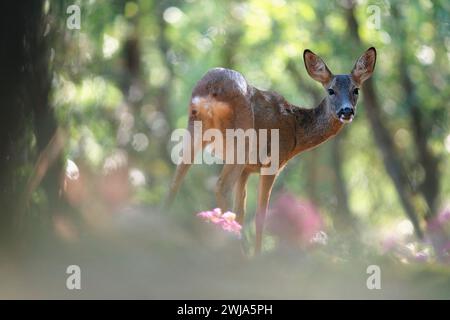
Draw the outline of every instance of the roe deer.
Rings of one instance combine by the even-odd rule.
[[[340,75],[333,75],[321,58],[309,50],[305,50],[303,56],[307,72],[313,79],[321,83],[326,92],[326,96],[317,107],[309,109],[295,106],[286,101],[282,96],[274,92],[260,90],[247,83],[244,77],[237,71],[221,68],[215,68],[208,71],[193,89],[189,109],[188,129],[191,134],[190,150],[182,150],[190,153],[192,159],[197,151],[202,150],[209,142],[193,138],[194,121],[201,121],[202,126],[207,129],[219,129],[225,139],[224,132],[228,129],[269,129],[279,129],[279,141],[267,143],[278,143],[279,165],[275,174],[266,175],[260,174],[258,189],[256,218],[255,219],[256,232],[255,253],[259,253],[261,249],[263,228],[271,190],[276,177],[287,161],[299,153],[317,146],[338,133],[345,124],[351,122],[355,114],[359,89],[363,82],[371,76],[375,68],[376,56],[376,49],[371,47],[357,60],[350,74]],[[228,209],[228,198],[235,186],[234,212],[237,216],[237,221],[242,224],[246,205],[246,184],[250,173],[260,173],[263,166],[260,162],[256,164],[235,164],[225,163],[217,183],[216,196],[218,205],[223,211]],[[182,161],[177,167],[166,204],[171,204],[187,171],[191,164]]]

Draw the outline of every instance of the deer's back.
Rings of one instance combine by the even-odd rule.
[[[193,90],[189,110],[190,120],[198,120],[202,121],[204,129],[216,128],[224,132],[227,129],[231,129],[240,127],[245,128],[249,128],[253,127],[253,111],[250,104],[250,100],[252,88],[247,82],[243,75],[236,71],[223,68],[214,68],[207,72],[198,82]]]
[[[197,106],[202,105],[210,114],[215,112],[212,109],[221,109],[220,106],[217,108],[217,104],[224,106],[226,104],[237,113],[235,117],[241,117],[245,115],[244,109],[248,106],[252,109],[252,113],[258,113],[258,121],[261,123],[254,125],[263,128],[273,128],[280,124],[281,117],[286,115],[290,111],[292,107],[283,97],[275,92],[260,90],[254,87],[248,83],[242,74],[234,70],[223,68],[215,68],[208,71],[198,82],[193,90],[191,98],[191,105]]]
[[[225,129],[234,129],[239,128],[246,129],[250,128],[261,129],[279,129],[279,150],[281,159],[287,158],[295,143],[293,138],[294,118],[291,111],[293,107],[280,95],[274,92],[260,90],[249,84],[241,73],[233,70],[221,68],[214,68],[209,71],[199,80],[192,93],[189,112],[191,120],[201,120],[204,129],[212,128],[221,130],[225,134]]]
[[[223,68],[215,68],[210,70],[199,80],[194,89],[191,97],[200,96],[204,97],[209,95],[219,100],[226,101],[234,98],[239,95],[246,96],[249,94],[248,90],[249,86],[246,80],[242,74],[234,70]]]

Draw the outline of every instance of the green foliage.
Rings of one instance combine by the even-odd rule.
[[[346,73],[350,71],[357,56],[367,47],[376,45],[379,55],[374,78],[385,121],[409,171],[409,178],[414,186],[423,178],[420,167],[413,165],[417,154],[411,132],[408,103],[400,83],[399,65],[400,53],[404,51],[408,71],[416,87],[415,95],[430,132],[428,144],[440,160],[441,186],[441,203],[445,203],[450,190],[449,174],[450,130],[448,123],[450,37],[448,30],[449,7],[447,2],[419,1],[397,5],[401,17],[393,18],[393,5],[386,1],[361,1],[356,9],[356,17],[360,25],[359,33],[365,47],[358,46],[351,38],[346,19],[347,10],[337,1],[295,1],[273,0],[223,1],[192,0],[188,1],[141,1],[82,2],[82,30],[66,30],[56,44],[54,91],[53,103],[61,124],[69,133],[70,139],[66,150],[69,157],[83,158],[93,167],[100,168],[106,158],[118,147],[127,150],[132,165],[145,173],[147,183],[138,189],[134,198],[137,202],[157,205],[162,199],[173,170],[170,160],[170,130],[187,124],[186,112],[191,90],[199,78],[210,68],[218,66],[231,67],[242,72],[251,83],[260,88],[276,90],[294,104],[313,107],[314,96],[307,89],[299,88],[286,66],[293,61],[304,82],[322,92],[320,86],[307,77],[301,57],[302,50],[309,48],[323,56],[334,73]],[[343,171],[348,190],[351,211],[368,225],[389,223],[401,218],[403,213],[391,181],[385,171],[380,153],[375,144],[366,114],[363,96],[355,123],[345,129],[347,133],[341,144]],[[288,164],[289,174],[281,174],[275,190],[283,188],[305,197],[309,194],[308,172],[313,162],[321,174],[317,178],[318,200],[322,210],[330,216],[335,210],[330,144],[324,144],[315,154],[317,160],[305,162],[302,156]],[[191,171],[182,189],[177,206],[187,215],[214,205],[211,183],[220,168],[204,166]],[[134,37],[139,41],[139,74],[130,79],[124,43]],[[375,30],[369,24],[371,4],[379,6],[381,14],[381,27]],[[124,115],[132,118],[125,134],[132,137],[121,142],[118,138]],[[134,101],[129,96],[130,84],[138,80],[142,97]],[[141,150],[132,145],[137,133],[144,134],[149,143]],[[255,205],[254,182],[250,184],[249,206]],[[66,19],[64,13],[56,19]],[[125,107],[128,113],[121,113]]]

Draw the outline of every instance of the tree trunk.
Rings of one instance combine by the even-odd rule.
[[[0,222],[0,234],[1,240],[10,240],[17,232],[16,218],[19,213],[19,209],[24,207],[20,201],[23,197],[27,180],[27,174],[32,167],[34,160],[33,153],[38,154],[46,147],[56,131],[57,125],[53,112],[49,105],[48,98],[51,82],[51,74],[49,70],[49,60],[50,54],[47,39],[44,35],[46,24],[43,1],[36,0],[29,3],[17,2],[4,2],[0,6],[4,14],[0,23],[0,37],[2,45],[0,51],[0,68],[2,72],[0,79],[0,96],[2,100],[2,105],[0,119],[0,203],[1,207]],[[58,167],[50,167],[43,184],[49,202],[58,198],[59,176],[62,164]],[[31,142],[33,134],[36,140],[36,148],[34,153]]]
[[[428,207],[426,215],[427,220],[433,217],[437,211],[437,200],[439,192],[439,177],[438,166],[439,162],[437,158],[430,149],[427,142],[431,131],[431,127],[420,107],[421,103],[417,95],[415,86],[409,74],[407,65],[408,57],[404,44],[401,48],[399,58],[399,65],[401,84],[403,88],[405,100],[405,104],[409,107],[411,118],[411,127],[413,134],[416,150],[418,163],[424,169],[425,177],[418,189],[423,195]],[[392,6],[393,17],[398,21],[397,26],[398,36],[404,43],[408,43],[406,32],[400,22],[402,18],[397,5]]]
[[[168,72],[168,76],[167,80],[157,91],[155,97],[155,105],[158,112],[163,115],[167,125],[167,131],[159,140],[163,142],[160,145],[161,154],[166,162],[172,162],[167,146],[166,141],[170,141],[170,134],[173,129],[171,126],[170,115],[170,99],[173,88],[173,84],[175,76],[174,66],[171,61],[168,60],[170,52],[170,42],[167,36],[167,23],[163,17],[164,11],[171,6],[177,5],[179,1],[163,1],[155,4],[155,17],[158,27],[157,44],[165,62],[165,67]],[[187,109],[187,102],[183,107]]]
[[[364,100],[366,109],[366,113],[373,132],[375,141],[382,155],[385,168],[394,185],[404,210],[414,226],[415,232],[419,238],[423,238],[423,234],[415,208],[412,202],[412,197],[411,186],[408,177],[399,157],[393,141],[392,137],[387,128],[383,125],[383,121],[381,115],[381,107],[377,97],[374,85],[372,79],[366,81],[363,87]],[[347,10],[347,22],[350,33],[357,44],[361,47],[361,41],[358,32],[358,23],[354,14],[354,3]]]

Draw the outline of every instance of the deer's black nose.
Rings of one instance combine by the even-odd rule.
[[[342,117],[347,119],[354,115],[354,111],[353,108],[348,107],[344,107],[339,110],[337,114],[340,119]]]

